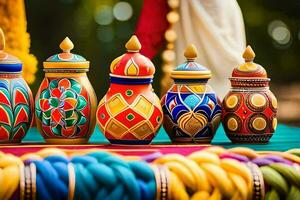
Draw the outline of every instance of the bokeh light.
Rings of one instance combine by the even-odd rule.
[[[290,40],[290,34],[289,30],[285,27],[277,27],[273,30],[272,35],[273,39],[277,41],[278,43],[283,44],[287,44]]]
[[[97,9],[96,10],[94,16],[95,21],[100,25],[108,25],[112,23],[114,18],[113,15],[112,7],[108,5],[103,5],[101,6]]]
[[[116,3],[113,9],[113,14],[116,19],[120,21],[125,21],[129,20],[132,16],[133,12],[132,6],[127,2],[119,1],[121,2]]]
[[[287,46],[285,45],[289,45],[291,41],[291,35],[290,31],[287,26],[283,21],[279,20],[273,20],[268,26],[268,32],[271,37],[277,44]]]

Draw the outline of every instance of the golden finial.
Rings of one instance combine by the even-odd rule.
[[[2,29],[0,27],[0,51],[4,50],[5,46],[5,37]]]
[[[60,43],[60,47],[63,52],[70,52],[74,47],[74,45],[72,41],[67,37]]]
[[[197,53],[198,55],[197,49],[194,44],[190,44],[190,46],[189,44],[185,50],[184,55],[185,56],[187,60],[195,60],[197,57]]]
[[[248,45],[243,54],[243,58],[244,58],[246,62],[250,62],[254,60],[255,56],[255,54],[253,50],[250,45]]]
[[[133,35],[126,44],[125,46],[128,52],[138,52],[141,48],[141,44],[138,39],[137,36]]]

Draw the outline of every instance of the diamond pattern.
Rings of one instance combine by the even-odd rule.
[[[147,118],[152,114],[153,108],[152,103],[143,96],[140,96],[137,101],[137,102],[134,106],[134,110],[136,111],[140,114]]]
[[[117,95],[111,98],[107,103],[107,105],[109,109],[108,109],[109,111],[112,115],[113,116],[117,115],[119,113],[127,107],[127,103],[125,101],[121,96],[122,95],[118,94]]]
[[[142,139],[146,138],[148,135],[152,134],[154,130],[153,129],[148,123],[149,122],[143,121],[142,122],[138,124],[135,128],[132,129],[132,134],[136,137],[141,140]]]
[[[114,94],[107,94],[100,103],[98,107],[97,113],[97,117],[100,128],[107,138],[113,143],[115,143],[114,141],[118,140],[118,142],[126,144],[127,140],[131,142],[136,141],[137,143],[147,141],[151,141],[155,135],[156,131],[160,126],[162,122],[163,115],[158,97],[154,96],[154,99],[150,96],[149,100],[145,97],[141,95],[131,96],[126,94],[126,91],[133,91],[135,88],[128,88],[120,88],[120,93]],[[109,95],[112,98],[106,99]],[[134,98],[129,100],[127,102],[128,98]],[[129,102],[134,102],[131,104],[127,103]]]
[[[114,137],[118,139],[122,138],[124,134],[125,134],[128,129],[123,125],[121,123],[114,119],[111,119],[107,125],[106,127],[106,131]]]
[[[115,117],[116,120],[124,125],[129,128],[130,128],[137,124],[141,121],[145,120],[146,119],[132,109],[129,108],[120,113],[116,116]],[[131,115],[132,115],[133,118],[127,117]]]

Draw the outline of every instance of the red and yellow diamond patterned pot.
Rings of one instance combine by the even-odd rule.
[[[32,123],[34,109],[33,108],[33,99],[31,91],[21,74],[22,70],[22,65],[21,61],[17,58],[5,52],[4,53],[5,42],[5,38],[2,30],[0,27],[0,143],[19,143],[26,134],[30,127]]]
[[[72,42],[67,37],[61,44],[60,46],[63,51],[62,53],[52,56],[44,63],[45,78],[42,82],[36,97],[35,110],[37,126],[42,135],[48,143],[73,144],[86,143],[93,132],[95,125],[95,116],[97,100],[95,93],[86,75],[89,67],[89,62],[79,55],[69,53],[73,46]]]
[[[222,118],[223,126],[229,139],[234,142],[245,143],[265,143],[269,141],[276,129],[277,123],[277,101],[275,96],[269,89],[269,79],[265,70],[263,67],[253,62],[255,54],[249,45],[243,55],[245,63],[233,70],[232,76],[230,79],[232,88],[226,96],[223,101]]]
[[[113,144],[149,144],[155,136],[162,123],[163,114],[159,99],[153,91],[151,83],[155,70],[154,66],[150,60],[139,53],[141,46],[136,36],[133,36],[126,45],[127,53],[115,59],[112,63],[110,68],[111,72],[110,77],[111,84],[109,90],[100,102],[98,106],[97,115],[97,120],[100,128],[108,140]]]

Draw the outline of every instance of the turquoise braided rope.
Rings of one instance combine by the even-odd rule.
[[[36,196],[38,200],[66,200],[68,197],[68,192],[69,178],[67,165],[68,163],[68,158],[61,156],[50,156],[42,160],[29,160],[25,161],[25,165],[26,164],[34,163],[36,167],[36,183],[37,191]]]
[[[148,164],[143,161],[137,161],[127,162],[115,156],[105,152],[96,152],[81,156],[76,156],[71,159],[71,161],[74,165],[76,181],[75,186],[75,193],[74,200],[81,200],[83,199],[88,200],[97,199],[101,200],[108,199],[141,200],[151,200],[155,199],[156,193],[156,185],[154,173]]]

